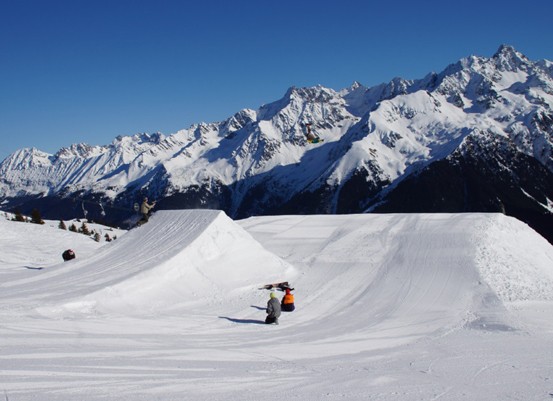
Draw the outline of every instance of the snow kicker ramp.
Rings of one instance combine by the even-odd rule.
[[[201,210],[159,211],[144,225],[130,231],[120,238],[101,248],[97,254],[85,260],[76,259],[38,271],[33,277],[15,281],[3,286],[3,295],[21,299],[21,305],[39,306],[39,312],[48,315],[58,315],[112,312],[126,314],[166,313],[175,309],[196,307],[201,304],[218,304],[223,296],[239,297],[241,292],[250,291],[268,280],[281,280],[294,275],[294,270],[290,265],[266,250],[245,231],[221,211]]]
[[[503,330],[516,330],[517,323],[512,321],[505,305],[518,301],[553,301],[553,249],[543,238],[518,220],[497,214],[371,215],[305,216],[284,216],[251,218],[240,222],[264,246],[294,265],[302,274],[295,283],[298,312],[284,319],[307,329],[296,333],[299,342],[320,339],[312,342],[314,356],[322,352],[339,354],[399,345],[426,336],[440,335],[463,327]]]

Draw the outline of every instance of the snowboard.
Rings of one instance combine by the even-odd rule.
[[[287,289],[294,290],[294,288],[291,288],[289,282],[285,281],[283,282],[279,282],[277,283],[267,284],[258,289],[265,289],[269,290],[276,289],[282,291],[286,290]]]

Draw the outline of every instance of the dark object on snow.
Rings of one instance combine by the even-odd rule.
[[[294,288],[291,288],[288,282],[286,281],[284,282],[280,282],[271,284],[267,284],[260,288],[258,289],[266,289],[270,290],[275,289],[282,291],[284,291],[287,289],[294,290]]]
[[[73,250],[69,249],[65,251],[64,251],[62,255],[62,257],[64,261],[68,261],[74,259],[75,259],[76,256]]]

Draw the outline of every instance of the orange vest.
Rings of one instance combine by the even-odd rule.
[[[282,304],[293,304],[294,302],[294,296],[292,294],[288,294],[284,296],[282,300]]]

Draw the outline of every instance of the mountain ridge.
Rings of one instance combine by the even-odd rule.
[[[40,207],[46,213],[60,212],[59,205],[71,200],[77,210],[84,209],[83,202],[90,202],[88,209],[111,210],[114,222],[131,224],[133,204],[146,195],[157,200],[160,208],[220,208],[236,219],[261,214],[298,213],[354,213],[370,211],[517,211],[515,216],[527,222],[552,241],[553,232],[546,232],[537,222],[544,219],[549,222],[553,212],[553,64],[546,60],[533,62],[509,45],[502,45],[492,57],[469,56],[449,65],[440,73],[430,73],[420,79],[410,80],[395,78],[388,83],[366,87],[357,82],[339,91],[321,86],[288,89],[282,98],[257,109],[243,109],[221,122],[195,124],[171,135],[145,133],[115,138],[111,145],[99,146],[76,144],[50,155],[35,149],[14,152],[0,164],[0,200],[3,209]],[[414,185],[426,175],[441,177],[429,192],[437,199],[430,199]],[[308,122],[325,141],[315,145],[305,141],[305,126]],[[395,199],[407,186],[417,202]],[[512,191],[523,191],[512,206]],[[497,177],[504,185],[495,187],[490,177]],[[445,175],[444,171],[455,172],[454,179]],[[465,189],[450,188],[454,181]],[[463,196],[463,202],[450,197]],[[482,196],[477,202],[465,201]],[[481,173],[468,173],[475,169]]]

